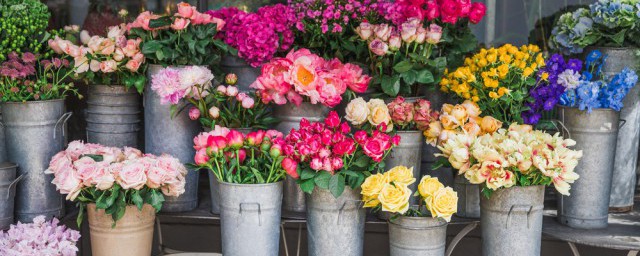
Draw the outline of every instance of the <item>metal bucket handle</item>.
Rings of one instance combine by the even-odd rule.
[[[362,208],[362,207],[364,203],[362,200],[345,200],[340,208],[336,225],[340,225],[342,222],[342,218],[345,206],[349,203],[352,202],[357,203],[358,207],[358,208]]]
[[[256,205],[258,209],[258,216],[259,226],[261,226],[261,207],[260,203],[252,202],[254,203],[240,203],[239,206],[239,213],[242,217],[243,213],[243,205]],[[239,218],[237,224],[239,225],[240,223],[240,219],[242,218]]]
[[[527,214],[527,228],[530,228],[530,215],[533,209],[533,206],[531,205],[512,205],[509,211],[507,218],[506,224],[506,228],[509,228],[509,224],[511,221],[512,216],[512,212],[517,211],[516,209],[520,208],[522,210],[520,211],[525,211]]]
[[[11,194],[14,194],[12,187],[16,186],[19,181],[23,179],[25,174],[22,174],[12,182],[10,183],[8,187],[8,191],[6,200],[9,200],[13,195]]]
[[[57,121],[54,127],[53,134],[53,138],[56,139],[57,130],[59,125],[61,124],[62,130],[62,136],[65,137],[65,131],[64,126],[72,115],[72,112],[68,112],[64,114],[57,120]]]
[[[624,119],[620,119],[619,121],[619,125],[618,129],[621,129],[627,122],[628,121]]]
[[[571,139],[571,134],[568,128],[565,126],[563,121],[559,120],[552,120],[552,122],[554,125],[556,129],[560,130],[556,124],[556,123],[560,125],[562,127],[562,131],[567,133],[565,134],[569,135],[566,137],[569,139]],[[563,114],[564,116],[564,113]]]

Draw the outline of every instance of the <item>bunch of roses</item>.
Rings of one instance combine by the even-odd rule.
[[[423,131],[427,129],[432,121],[437,120],[439,115],[438,111],[431,111],[431,104],[428,100],[422,99],[418,99],[413,102],[406,102],[404,98],[399,96],[390,103],[388,105],[392,123],[401,130],[419,130]]]
[[[15,225],[11,225],[11,228],[5,232],[0,231],[0,254],[7,256],[38,255],[48,255],[75,256],[78,251],[76,244],[80,238],[80,232],[68,228],[63,225],[59,225],[60,221],[54,218],[50,221],[46,221],[43,215],[34,218],[32,223],[19,223]]]
[[[539,131],[534,131],[532,126],[512,124],[508,130],[501,129],[494,133],[477,137],[466,133],[453,134],[444,145],[438,147],[443,153],[438,155],[447,158],[453,167],[459,170],[459,175],[464,175],[472,184],[483,184],[483,193],[489,196],[493,190],[515,186],[548,185],[553,184],[558,192],[564,195],[569,195],[570,184],[580,177],[574,171],[582,155],[582,151],[575,151],[567,148],[576,144],[574,140],[562,138],[559,134],[552,135]]]
[[[486,13],[486,6],[480,2],[471,3],[471,0],[398,0],[393,2],[389,2],[380,6],[380,13],[387,19],[398,25],[411,18],[417,18],[421,20],[425,20],[432,21],[438,19],[445,23],[456,24],[459,20],[467,18],[471,23],[476,24],[480,22]]]
[[[423,27],[422,21],[416,18],[412,18],[397,26],[390,24],[384,24],[373,25],[367,22],[363,22],[356,28],[356,32],[362,40],[368,41],[369,50],[373,53],[379,56],[383,56],[403,49],[403,45],[408,51],[411,49],[415,50],[418,46],[425,43],[432,45],[439,44],[443,33],[442,27],[434,23],[430,24],[427,28]]]
[[[382,123],[370,134],[363,130],[358,130],[352,136],[349,124],[341,121],[337,113],[333,110],[323,122],[315,122],[311,123],[304,118],[300,123],[300,128],[297,130],[292,130],[285,138],[286,143],[284,150],[286,158],[283,166],[289,175],[298,179],[297,167],[298,163],[304,162],[312,171],[325,171],[331,174],[344,170],[349,170],[350,166],[354,162],[344,160],[352,157],[355,153],[360,150],[375,162],[380,163],[386,156],[394,145],[398,145],[400,141],[400,136],[391,136],[382,131],[386,130],[386,124]]]
[[[582,62],[577,59],[571,59],[566,62],[561,54],[554,54],[546,62],[545,67],[538,70],[537,82],[538,86],[530,89],[529,94],[534,101],[525,104],[530,108],[522,113],[523,123],[533,125],[537,124],[542,116],[542,113],[550,111],[559,103],[561,97],[566,89],[573,89],[577,88],[580,82],[580,71],[582,68]]]
[[[323,34],[332,33],[340,33],[349,28],[348,25],[354,20],[359,22],[366,19],[377,12],[377,10],[387,1],[367,0],[324,1],[320,0],[305,1],[299,0],[289,0],[289,5],[294,9],[299,20],[296,25],[298,30],[304,32],[319,31]]]
[[[246,136],[238,131],[218,126],[217,126],[210,132],[205,132],[200,134],[194,138],[194,148],[196,152],[194,160],[197,166],[211,170],[216,176],[218,180],[233,183],[248,183],[253,184],[277,182],[283,179],[285,175],[282,167],[284,142],[282,133],[274,130],[260,130],[248,133]]]
[[[247,13],[234,7],[225,8],[214,11],[208,11],[207,14],[223,20],[226,24],[219,36],[224,42],[238,50],[238,56],[246,61],[254,67],[256,67],[273,58],[277,53],[289,51],[294,41],[294,35],[293,28],[297,21],[296,15],[293,9],[288,6],[281,4],[263,6],[254,13]]]
[[[194,100],[201,100],[209,94],[209,90],[214,76],[208,68],[200,66],[189,66],[184,68],[174,68],[168,67],[161,70],[156,74],[152,76],[151,89],[157,93],[161,99],[161,104],[170,104],[175,105],[179,103],[181,99]]]
[[[408,187],[416,181],[413,175],[413,170],[404,166],[397,166],[382,174],[378,173],[368,177],[362,185],[362,193],[365,208],[372,208],[407,216],[419,217],[423,215],[419,209],[411,211],[409,200],[413,193]],[[419,183],[416,195],[420,197],[420,207],[423,202],[433,218],[442,218],[449,222],[453,214],[457,211],[457,194],[451,187],[446,187],[435,178],[428,176],[424,176]]]
[[[433,146],[445,144],[450,137],[454,134],[464,133],[473,136],[479,136],[492,133],[496,131],[502,127],[502,122],[490,116],[480,117],[481,111],[478,105],[471,101],[467,100],[461,104],[454,105],[448,104],[444,104],[440,113],[428,126],[424,133],[427,143]]]
[[[224,27],[225,23],[223,20],[213,17],[208,14],[198,12],[195,7],[187,3],[182,2],[177,5],[177,13],[174,14],[172,24],[166,27],[155,28],[149,24],[151,20],[155,20],[162,17],[162,16],[154,14],[149,11],[146,11],[142,13],[132,22],[126,25],[127,32],[128,31],[134,28],[141,28],[147,31],[153,31],[169,29],[169,28],[176,31],[180,31],[185,29],[190,25],[202,25],[216,23],[219,31]]]
[[[275,58],[262,66],[262,73],[250,87],[255,89],[262,100],[266,104],[273,102],[279,105],[287,104],[287,100],[299,106],[303,100],[302,96],[306,96],[312,104],[320,103],[329,107],[334,107],[342,101],[342,95],[346,93],[362,93],[366,91],[371,78],[363,73],[360,67],[351,63],[344,64],[337,59],[326,60],[304,48],[290,51],[285,58]]]
[[[186,169],[177,159],[167,155],[156,156],[148,154],[143,155],[139,150],[126,147],[122,150],[117,148],[103,146],[96,144],[85,144],[79,141],[70,142],[66,150],[60,152],[53,157],[46,172],[54,175],[53,183],[61,193],[67,195],[67,200],[73,201],[86,190],[91,189],[102,191],[110,190],[117,185],[121,188],[127,190],[140,190],[145,187],[151,189],[159,189],[167,196],[179,196],[184,192]]]
[[[345,119],[351,123],[352,125],[360,127],[368,124],[373,127],[377,127],[383,124],[387,127],[386,132],[389,132],[393,130],[393,124],[390,112],[388,107],[382,99],[372,99],[366,102],[363,98],[359,97],[348,103],[345,112],[346,112]]]

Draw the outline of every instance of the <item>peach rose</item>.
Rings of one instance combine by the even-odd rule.
[[[111,73],[116,71],[117,69],[117,62],[113,60],[107,60],[100,63],[100,69],[102,73]]]
[[[490,116],[486,116],[482,118],[480,125],[480,128],[481,126],[483,132],[491,134],[492,133],[496,131],[502,127],[502,122]]]

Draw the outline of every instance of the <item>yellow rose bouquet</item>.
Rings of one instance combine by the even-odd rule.
[[[448,104],[444,104],[437,119],[429,123],[427,128],[424,133],[427,143],[433,146],[443,146],[453,134],[467,134],[474,137],[492,133],[502,127],[502,122],[490,116],[481,117],[480,115],[482,112],[477,104],[469,99],[460,104],[454,105]]]
[[[465,59],[465,64],[451,72],[447,72],[446,76],[440,81],[441,91],[453,93],[463,99],[476,102],[484,113],[497,119],[507,124],[516,123],[523,123],[522,113],[528,110],[526,103],[532,100],[530,90],[547,77],[537,77],[538,69],[545,65],[545,60],[538,46],[532,45],[525,45],[520,48],[507,44],[498,48],[483,49],[473,56]]]
[[[434,218],[442,218],[448,222],[453,214],[457,211],[457,194],[451,187],[446,187],[434,177],[426,176],[422,178],[418,186],[418,191],[412,195],[420,197],[418,208],[412,207],[409,202],[413,192],[407,187],[417,181],[413,176],[413,170],[404,166],[397,166],[383,174],[379,173],[368,177],[361,186],[361,192],[363,199],[365,208],[372,208],[376,211],[384,211],[393,213],[397,216],[425,217],[429,215]],[[423,211],[423,203],[428,213]]]
[[[488,198],[494,190],[515,186],[554,185],[557,191],[564,195],[569,195],[570,185],[580,177],[574,171],[583,152],[572,150],[568,147],[575,145],[575,141],[563,138],[557,133],[553,136],[542,131],[533,130],[532,126],[512,124],[508,129],[499,129],[496,133],[482,135],[477,137],[467,133],[452,134],[444,144],[438,147],[443,153],[436,155],[446,158],[453,167],[471,183],[476,184],[482,184],[482,192]]]

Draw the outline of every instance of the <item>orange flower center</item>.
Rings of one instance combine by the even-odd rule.
[[[309,85],[314,79],[313,73],[307,69],[303,68],[300,68],[297,73],[297,80],[305,87]]]

